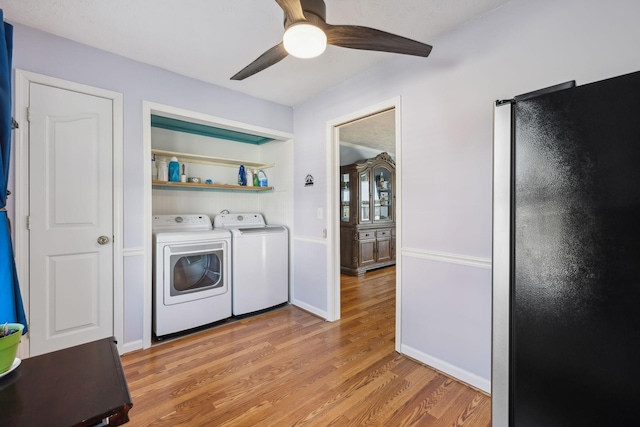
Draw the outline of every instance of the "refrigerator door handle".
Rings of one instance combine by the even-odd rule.
[[[493,231],[492,254],[492,421],[492,427],[509,427],[509,380],[510,288],[511,252],[510,248],[511,200],[511,165],[512,161],[511,144],[511,137],[512,103],[497,103],[494,109],[493,174]]]

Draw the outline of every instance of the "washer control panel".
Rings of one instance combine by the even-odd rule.
[[[162,230],[185,229],[208,230],[212,228],[212,224],[209,215],[201,215],[195,214],[193,215],[153,215],[152,228],[156,231]]]
[[[244,227],[264,227],[266,224],[261,213],[244,213],[242,214],[220,214],[214,217],[214,228]]]

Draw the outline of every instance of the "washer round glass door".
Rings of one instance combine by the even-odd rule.
[[[225,261],[227,246],[225,241],[213,242],[165,245],[164,252],[165,269],[164,274],[164,304],[168,305],[205,298],[222,294],[228,291],[225,267]]]

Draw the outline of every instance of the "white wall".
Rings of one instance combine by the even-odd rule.
[[[119,92],[124,94],[124,266],[125,305],[124,310],[124,349],[133,349],[141,343],[143,332],[142,328],[143,294],[144,287],[150,287],[152,283],[144,283],[145,256],[150,257],[144,250],[144,211],[143,164],[151,160],[143,152],[143,101],[148,101],[283,132],[291,132],[293,127],[292,108],[244,95],[233,91],[185,77],[77,43],[14,23],[13,67],[58,78]],[[228,204],[221,203],[211,208],[217,209]],[[5,19],[11,23],[11,16],[5,15]],[[10,190],[14,189],[10,179]]]
[[[606,2],[599,0],[515,0],[501,8],[429,42],[435,47],[428,59],[398,56],[350,80],[295,108],[294,117],[296,144],[294,181],[300,183],[309,172],[317,179],[312,191],[295,186],[295,239],[309,239],[294,252],[296,296],[300,302],[321,311],[327,307],[327,276],[307,274],[312,269],[327,271],[326,257],[313,256],[324,252],[325,242],[317,239],[328,225],[314,216],[316,207],[326,207],[326,164],[318,159],[325,159],[327,121],[401,95],[402,127],[402,217],[402,289],[401,350],[413,357],[488,391],[490,387],[491,281],[490,273],[492,194],[492,110],[495,101],[570,80],[583,84],[639,70],[640,60],[638,53],[640,2],[633,0]]]

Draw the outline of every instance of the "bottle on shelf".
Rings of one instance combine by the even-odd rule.
[[[258,171],[256,170],[254,170],[253,175],[253,186],[258,187],[259,185],[258,175]]]
[[[268,182],[267,177],[263,170],[259,170],[258,173],[258,182],[260,187],[266,187],[268,186]]]
[[[156,157],[155,153],[152,153],[152,180],[157,180],[158,178],[158,171],[156,163]]]
[[[249,168],[246,168],[246,185],[249,186],[253,186],[254,184],[254,176]]]
[[[238,185],[242,186],[246,186],[247,182],[246,181],[246,174],[244,165],[240,165],[238,175]]]
[[[168,167],[166,158],[160,158],[158,161],[157,167],[158,171],[158,181],[168,181]]]
[[[180,182],[180,166],[177,158],[175,156],[173,157],[172,157],[169,163],[169,167],[168,171],[169,177],[169,181],[174,182]]]

